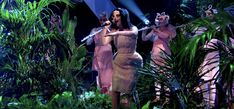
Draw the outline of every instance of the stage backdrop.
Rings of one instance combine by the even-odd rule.
[[[85,2],[92,11],[96,16],[98,19],[99,17],[99,16],[102,12],[106,12],[109,18],[111,12],[115,9],[115,7],[112,2],[111,0],[84,0]]]

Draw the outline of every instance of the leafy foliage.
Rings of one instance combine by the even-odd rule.
[[[66,3],[69,7],[73,5],[67,0],[41,0],[38,2],[27,2],[27,3],[23,0],[16,0],[16,5],[10,10],[5,9],[6,0],[1,4],[0,21],[2,25],[1,30],[0,43],[2,47],[2,52],[5,52],[3,56],[4,61],[1,64],[1,89],[0,91],[1,95],[19,98],[23,95],[29,93],[33,93],[34,96],[38,95],[42,96],[45,101],[51,97],[56,93],[61,93],[66,90],[71,89],[71,87],[75,88],[75,84],[80,84],[73,81],[77,78],[73,78],[73,72],[80,70],[82,63],[84,59],[83,58],[86,54],[86,50],[83,46],[77,47],[74,40],[74,31],[76,24],[76,19],[71,20],[70,18],[64,20],[63,28],[66,28],[62,33],[55,29],[53,31],[49,31],[50,27],[44,26],[44,20],[49,17],[51,13],[47,13],[49,15],[45,15],[44,10],[47,12],[52,11],[46,7],[52,3],[59,2]],[[42,14],[45,17],[41,17]],[[66,14],[66,16],[70,16]]]
[[[24,95],[18,99],[20,100],[1,97],[1,102],[0,100],[1,105],[0,106],[1,108],[18,109],[79,109],[77,108],[82,109],[110,109],[111,107],[111,101],[109,96],[108,95],[100,94],[99,90],[95,92],[90,92],[86,94],[85,98],[74,98],[74,95],[72,95],[72,92],[62,92],[64,93],[54,95],[48,103],[43,103],[43,101],[40,96],[35,97],[35,98],[30,95]]]

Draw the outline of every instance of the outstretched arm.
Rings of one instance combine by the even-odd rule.
[[[133,28],[132,26],[130,30],[119,31],[108,33],[107,36],[114,36],[118,35],[123,36],[128,36],[137,35],[138,34],[138,30],[136,26],[133,26]]]
[[[89,38],[86,40],[86,44],[88,45],[91,45],[94,40],[93,38],[94,38],[94,36]],[[93,34],[96,30],[97,29],[93,28],[90,33],[91,34]]]

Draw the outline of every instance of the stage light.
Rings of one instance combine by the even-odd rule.
[[[145,16],[134,1],[132,0],[118,0],[118,2],[122,4],[124,6],[135,15],[143,22],[144,22],[145,25],[148,25],[150,22]]]
[[[148,19],[144,19],[143,21],[145,25],[149,25],[150,23],[150,21]]]

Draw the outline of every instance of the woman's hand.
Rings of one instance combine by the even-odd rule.
[[[111,32],[106,35],[107,36],[114,36],[118,35],[118,32]]]
[[[102,28],[104,25],[105,28],[109,28],[111,24],[112,23],[108,20],[109,21],[105,21],[102,25]]]
[[[153,30],[155,33],[159,33],[160,32],[159,28],[155,28],[157,27],[153,28]]]

